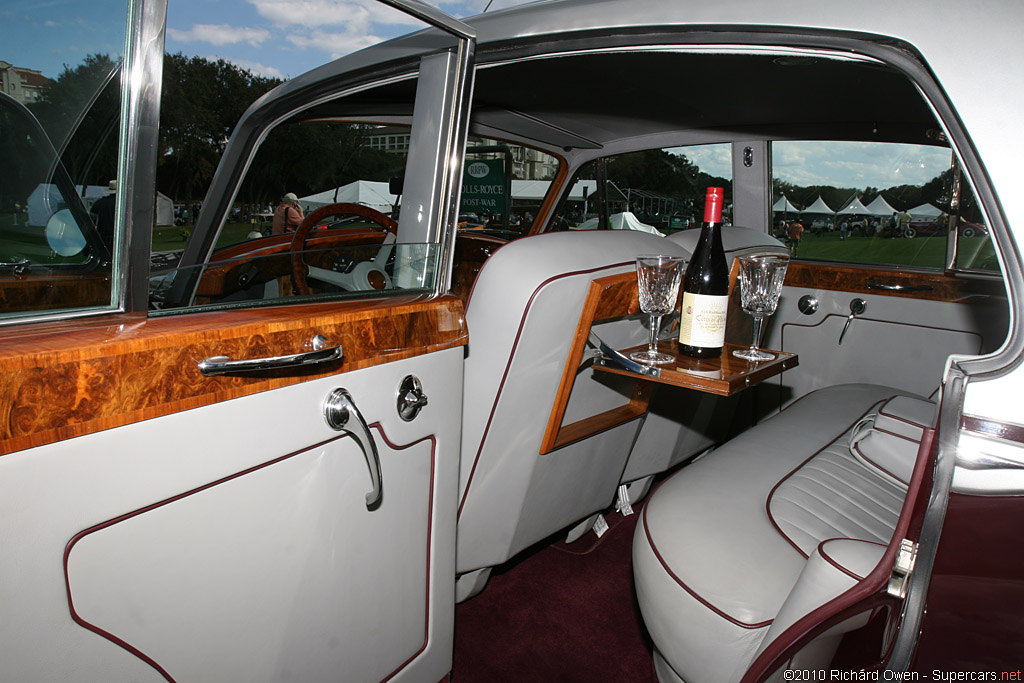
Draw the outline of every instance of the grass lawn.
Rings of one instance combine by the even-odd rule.
[[[911,266],[943,269],[946,256],[946,237],[919,237],[907,239],[890,239],[886,237],[849,236],[846,240],[840,240],[838,231],[817,236],[806,232],[795,255],[799,258]],[[961,237],[959,241],[960,256],[958,266],[995,270],[998,268],[993,247],[986,236],[967,238]]]
[[[194,226],[190,226],[158,227],[154,229],[153,234],[151,251],[156,252],[183,249]],[[253,230],[253,226],[248,222],[242,223],[226,223],[218,239],[217,246],[221,247],[245,241],[249,233]],[[265,228],[269,233],[269,223]]]

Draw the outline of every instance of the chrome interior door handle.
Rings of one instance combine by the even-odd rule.
[[[911,285],[893,284],[878,282],[870,277],[866,282],[866,288],[885,291],[904,292],[911,292],[930,291],[934,288],[929,285]]]
[[[341,387],[331,392],[325,401],[324,408],[325,419],[330,427],[338,431],[345,431],[357,441],[362,449],[369,469],[371,481],[371,491],[365,495],[366,508],[374,508],[382,498],[382,480],[380,458],[374,439],[365,420],[356,406],[349,392]]]
[[[863,299],[855,298],[850,303],[850,312],[839,338],[838,344],[841,345],[850,325],[856,316],[863,314],[866,309],[866,303]]]
[[[323,336],[318,334],[312,338],[308,345],[312,350],[291,355],[239,360],[231,360],[226,356],[216,356],[205,359],[197,364],[199,369],[204,376],[210,376],[233,373],[258,371],[303,366],[340,360],[343,355],[342,345],[327,347],[328,340]]]

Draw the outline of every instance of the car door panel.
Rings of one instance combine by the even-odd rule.
[[[783,374],[778,383],[783,404],[817,388],[848,382],[864,382],[891,386],[925,396],[933,395],[941,382],[947,356],[954,354],[977,354],[993,350],[1006,335],[1006,304],[1001,281],[993,279],[966,279],[940,273],[909,273],[903,270],[795,262],[790,267],[777,313],[770,320],[765,346],[801,355],[800,367]],[[907,289],[882,292],[868,285],[868,281],[899,285]],[[802,314],[799,303],[806,296],[818,301],[815,311]],[[864,311],[850,320],[850,303],[859,298],[866,304]]]
[[[37,335],[26,335],[19,354],[12,335],[5,337],[5,438],[0,443],[0,533],[6,541],[0,572],[6,674],[15,679],[46,677],[56,680],[160,679],[162,668],[175,680],[221,680],[240,667],[255,667],[246,680],[317,680],[344,672],[346,680],[380,680],[391,675],[440,678],[450,667],[455,509],[464,331],[460,303],[447,297],[432,302],[391,300],[136,321],[114,335],[108,326],[50,340],[49,363],[36,363],[24,350]],[[322,329],[347,349],[343,362],[297,372],[202,377],[195,362],[228,347],[233,358],[294,353],[296,341]],[[355,440],[329,428],[322,407],[330,391],[346,387],[371,427],[381,458],[384,498],[378,508],[365,507],[371,480],[365,456]],[[399,419],[395,401],[402,378],[418,375],[431,402],[412,423]],[[54,659],[40,647],[59,649],[63,655]]]
[[[364,496],[371,486],[364,454],[353,438],[335,433],[321,416],[324,397],[341,382],[356,397],[369,395],[372,384],[398,384],[402,373],[418,374],[431,392],[441,388],[429,365],[446,364],[447,376],[457,376],[459,359],[421,358],[387,367],[364,370],[224,403],[203,412],[201,419],[254,432],[262,425],[275,423],[288,406],[282,444],[254,440],[243,447],[242,471],[124,514],[76,534],[66,550],[66,572],[73,613],[80,624],[143,653],[175,679],[217,681],[240,676],[246,680],[328,680],[342,671],[353,680],[382,680],[412,656],[425,644],[429,570],[428,542],[433,526],[434,477],[438,455],[436,436],[453,415],[423,416],[412,432],[420,438],[407,444],[393,444],[380,422],[372,428],[380,453],[384,492],[381,504],[368,510]],[[188,450],[198,414],[193,411],[165,417],[160,441],[148,445],[125,443],[141,438],[151,442],[150,429],[136,429],[133,438],[116,431],[94,437],[104,451],[143,451],[151,465],[172,467],[180,452]],[[206,459],[233,448],[230,435],[212,435],[197,451]],[[384,423],[394,422],[394,408],[371,403],[366,410],[369,421],[380,415]]]

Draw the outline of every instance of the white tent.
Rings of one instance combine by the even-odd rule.
[[[799,209],[789,201],[787,197],[784,194],[772,207],[772,212],[800,213]]]
[[[940,209],[929,203],[925,203],[907,211],[913,218],[918,219],[936,218],[943,213]]]
[[[873,215],[878,216],[891,216],[896,210],[890,205],[888,203],[880,193],[873,201],[866,206],[867,210]]]
[[[660,236],[665,236],[654,227],[643,223],[631,212],[624,212],[611,215],[609,219],[612,229],[625,229],[646,232]],[[599,220],[596,216],[580,224],[576,229],[583,230],[590,230],[597,229]]]
[[[327,205],[337,203],[352,203],[361,204],[385,213],[391,213],[397,200],[397,195],[390,194],[389,182],[358,180],[340,187],[299,198],[299,202],[307,213]]]
[[[840,215],[869,215],[873,213],[865,207],[859,198],[855,197],[853,201],[845,207],[836,213]]]
[[[813,203],[802,211],[803,214],[824,214],[831,215],[835,213],[823,200],[819,194],[814,203]]]
[[[174,225],[174,213],[173,200],[169,197],[158,191],[157,191],[155,207],[155,225],[160,226],[169,226]]]

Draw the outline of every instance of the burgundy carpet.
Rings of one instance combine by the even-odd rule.
[[[479,683],[564,681],[634,683],[654,683],[650,642],[637,607],[632,580],[631,543],[639,513],[626,518],[615,513],[606,516],[612,528],[599,540],[592,532],[571,546],[560,542],[531,552],[494,571],[483,593],[456,607],[454,662],[451,683]]]

